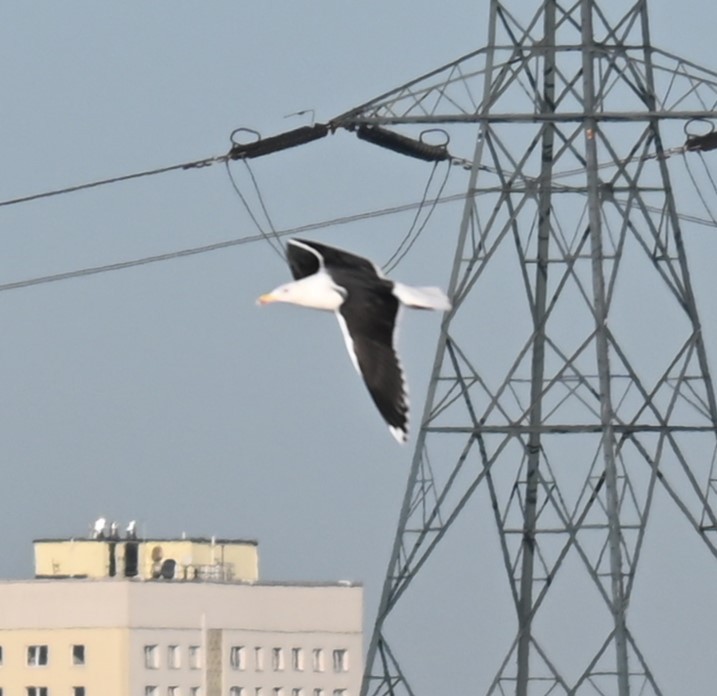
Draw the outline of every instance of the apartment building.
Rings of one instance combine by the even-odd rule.
[[[0,696],[358,696],[362,671],[362,588],[352,583],[263,583],[251,576],[258,567],[257,543],[238,540],[165,539],[127,540],[101,538],[85,540],[38,540],[35,544],[36,576],[33,580],[0,582]],[[137,543],[137,564],[131,545],[128,555],[126,542]],[[131,574],[126,575],[127,555]]]

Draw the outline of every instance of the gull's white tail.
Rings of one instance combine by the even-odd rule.
[[[442,290],[436,287],[415,287],[404,285],[400,283],[394,283],[394,294],[402,303],[410,307],[422,309],[429,309],[445,311],[451,309],[451,304],[448,298]]]

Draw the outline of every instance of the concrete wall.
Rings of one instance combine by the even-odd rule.
[[[5,694],[24,694],[27,686],[51,686],[51,694],[72,694],[71,686],[86,686],[88,696],[143,695],[147,686],[157,686],[159,696],[166,696],[169,686],[180,686],[182,696],[192,696],[191,689],[199,687],[203,696],[224,696],[232,686],[242,687],[252,696],[256,687],[263,687],[265,696],[272,696],[273,688],[282,688],[284,696],[291,696],[291,689],[300,688],[308,696],[321,687],[330,696],[334,689],[347,689],[348,696],[357,696],[362,672],[362,587],[337,585],[273,585],[163,581],[55,579],[0,583],[0,642],[5,658],[0,673]],[[49,657],[46,667],[27,666],[27,645],[48,645]],[[86,645],[85,666],[72,665],[72,644]],[[345,651],[345,670],[334,671],[334,650]],[[231,663],[232,648],[243,648],[243,664]],[[316,669],[312,655],[320,649],[323,661]],[[145,649],[152,650],[157,660],[147,665]],[[298,649],[299,662],[292,661],[292,650]],[[279,664],[272,659],[275,649],[282,658]],[[264,661],[257,663],[257,648]],[[199,659],[191,665],[191,652]],[[170,661],[170,650],[177,660]]]
[[[284,633],[241,630],[223,630],[224,657],[223,694],[227,694],[232,686],[243,687],[250,696],[254,695],[256,687],[261,687],[267,696],[272,696],[274,688],[282,688],[284,696],[291,696],[292,689],[303,689],[304,696],[312,696],[314,688],[322,688],[327,696],[331,696],[334,689],[346,689],[349,696],[358,696],[363,667],[361,634],[352,633],[326,632]],[[334,672],[333,650],[346,650],[345,672]],[[244,647],[246,662],[240,667],[233,666],[231,662],[232,647]],[[313,656],[314,650],[320,650],[322,659],[315,666]],[[281,661],[279,665],[274,662],[273,655],[275,650],[280,651]],[[300,661],[296,665],[292,658],[294,649],[299,650]],[[262,651],[263,659],[261,664],[257,664],[256,653],[257,647]]]
[[[130,693],[144,696],[146,686],[157,686],[159,696],[166,696],[170,686],[180,686],[182,696],[190,696],[190,688],[199,687],[202,694],[206,694],[206,678],[204,666],[205,638],[201,626],[181,629],[153,628],[132,629],[129,633],[129,659],[127,668],[130,675]],[[156,646],[156,666],[147,666],[145,659],[145,650],[146,646]],[[192,664],[189,659],[190,649],[199,649],[199,662]],[[170,647],[174,653],[175,663],[170,660]]]
[[[0,581],[0,630],[13,630],[21,628],[33,629],[94,628],[106,628],[129,627],[128,593],[132,583],[120,581],[63,580]]]

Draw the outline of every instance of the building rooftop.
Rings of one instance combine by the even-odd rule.
[[[47,583],[57,583],[65,581],[75,584],[87,583],[95,585],[105,583],[109,584],[125,582],[129,580],[134,582],[166,584],[170,581],[163,578],[92,577],[85,575],[62,576],[54,575],[36,575],[31,579],[15,578],[0,578],[0,586],[18,585],[30,583],[34,584]],[[277,587],[320,588],[342,587],[351,588],[363,588],[364,582],[340,578],[339,580],[250,580],[234,580],[229,584],[268,588]],[[227,580],[217,579],[202,580],[202,584],[227,584]]]
[[[134,522],[129,525],[121,538],[117,522],[108,527],[104,518],[100,518],[94,525],[89,537],[83,536],[65,538],[47,537],[34,539],[35,577],[56,579],[73,578],[109,579],[116,578],[151,580],[156,579],[182,581],[256,582],[259,578],[258,544],[256,540],[219,537],[196,537],[183,534],[179,537],[138,537]]]
[[[184,535],[179,537],[158,537],[154,536],[136,537],[107,536],[103,535],[88,537],[83,536],[65,537],[45,537],[34,539],[33,543],[97,542],[120,541],[124,541],[131,540],[144,543],[155,542],[159,543],[163,542],[167,543],[172,542],[189,542],[198,544],[235,545],[247,545],[258,546],[258,541],[254,539],[246,539],[215,537],[192,537]]]
[[[108,528],[102,517],[95,525],[90,537],[42,537],[34,540],[35,580],[83,582],[134,580],[152,582],[249,584],[267,587],[360,587],[361,584],[346,580],[293,582],[275,581],[261,581],[259,575],[258,541],[251,539],[197,536],[163,537],[136,537],[134,525],[128,526],[125,537],[119,537],[117,523]],[[5,585],[19,582],[13,580],[1,581]]]

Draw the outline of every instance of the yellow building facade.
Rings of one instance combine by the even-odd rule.
[[[95,579],[117,577],[148,579],[216,580],[253,582],[259,579],[258,550],[256,541],[208,538],[156,539],[103,538],[41,539],[34,540],[35,576],[39,578],[88,578]]]
[[[0,682],[3,696],[53,696],[60,693],[69,696],[88,696],[92,694],[106,694],[110,696],[129,695],[129,675],[125,668],[129,657],[129,632],[115,628],[41,628],[14,629],[11,634],[0,632],[2,642],[3,666],[0,670]]]

